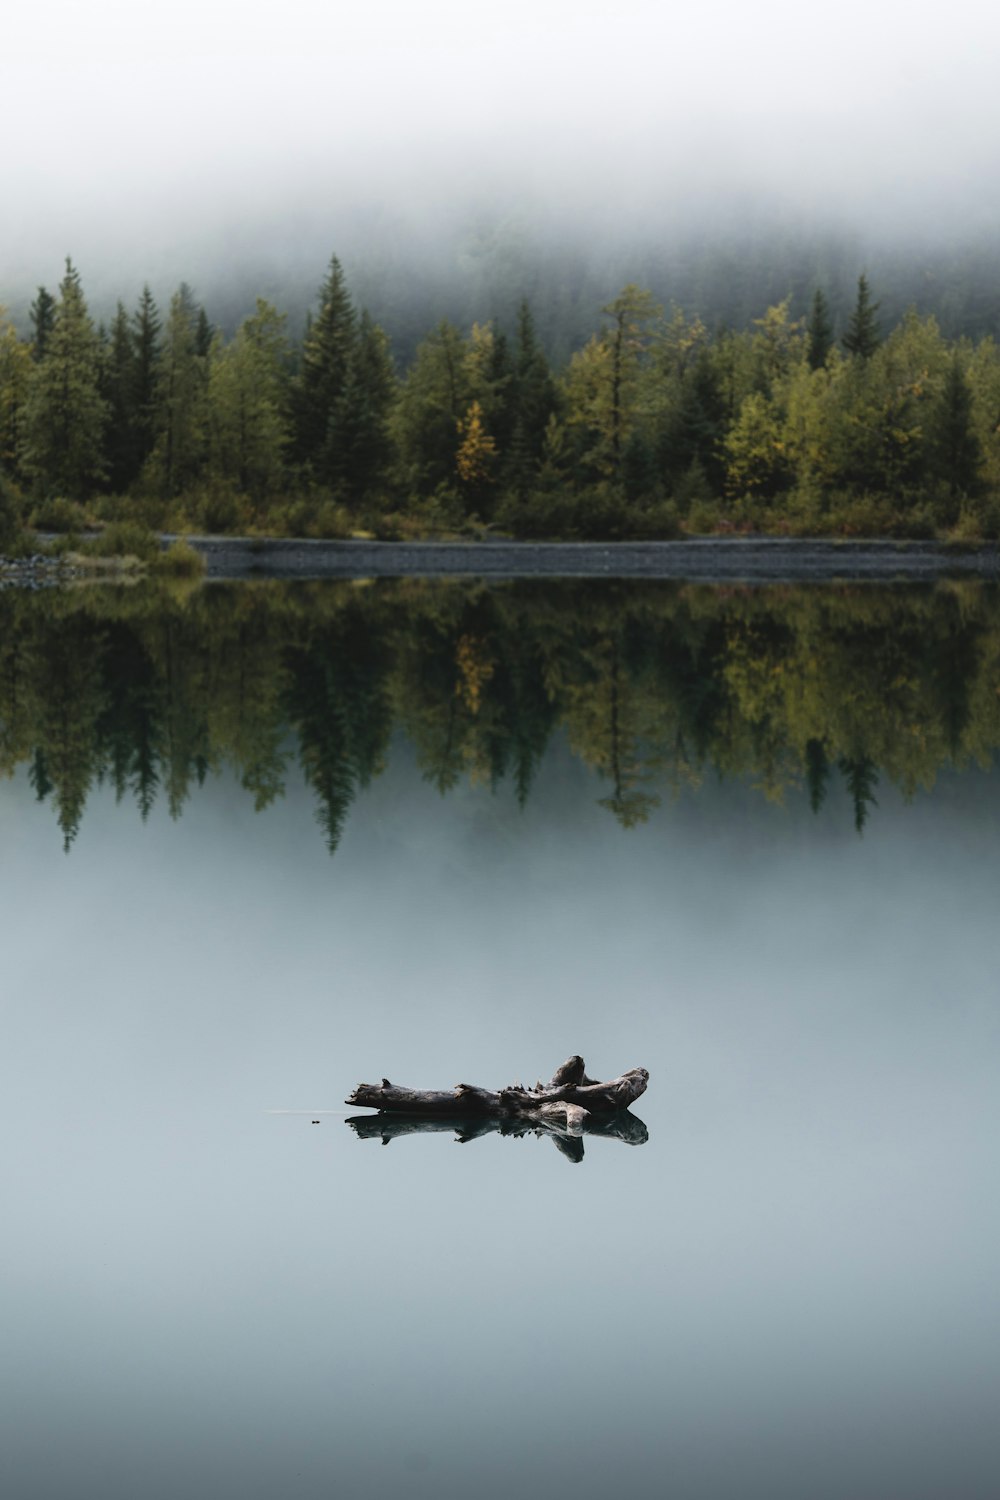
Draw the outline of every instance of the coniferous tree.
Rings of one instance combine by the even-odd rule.
[[[156,436],[156,415],[159,372],[161,321],[157,307],[148,285],[144,285],[137,308],[132,320],[132,337],[134,350],[132,403],[135,440],[135,454],[136,470],[140,471],[152,452]]]
[[[866,275],[862,274],[859,278],[856,304],[850,319],[847,334],[841,339],[845,349],[851,354],[866,360],[871,358],[880,343],[880,328],[876,316],[880,303],[872,302]]]
[[[112,493],[122,494],[136,477],[137,467],[135,460],[134,352],[128,315],[123,304],[119,300],[104,354],[102,369],[101,391],[108,408],[105,450],[106,481]]]
[[[197,337],[198,311],[189,287],[184,283],[172,297],[164,336],[157,395],[155,445],[149,461],[151,475],[161,495],[167,497],[178,495],[197,481],[204,460],[207,418],[207,377],[206,360],[198,354]]]
[[[932,424],[931,443],[931,460],[934,473],[947,485],[951,496],[974,496],[980,487],[979,475],[982,447],[972,425],[972,395],[957,351],[952,357]]]
[[[355,349],[339,403],[339,435],[342,448],[342,469],[344,487],[349,500],[363,501],[381,484],[392,459],[389,418],[396,393],[396,378],[388,338],[364,309],[359,319]]]
[[[336,485],[344,479],[343,407],[342,401],[355,358],[358,335],[356,315],[339,260],[334,256],[320,294],[320,308],[309,327],[302,351],[300,371],[293,392],[293,413],[296,455],[319,483]]]
[[[810,368],[815,370],[823,367],[834,342],[833,327],[826,298],[822,290],[817,288],[815,292],[807,328],[808,341],[807,356]]]
[[[207,360],[212,344],[214,330],[209,320],[204,306],[199,306],[197,314],[194,337],[195,351],[199,358]]]
[[[212,470],[219,478],[232,480],[241,492],[250,496],[259,508],[280,489],[284,476],[288,432],[286,391],[287,345],[283,317],[267,302],[258,298],[255,315],[243,321],[233,340],[225,346],[219,337],[213,343],[209,367],[210,455]]]
[[[32,347],[32,354],[35,361],[40,361],[45,355],[49,338],[54,325],[56,306],[56,301],[44,286],[39,285],[37,295],[30,308],[29,315],[34,332]]]
[[[30,346],[19,339],[13,324],[6,315],[5,309],[0,306],[0,474],[5,474],[15,481],[20,477],[25,414],[32,367],[32,355]]]
[[[506,468],[507,481],[517,493],[524,495],[542,462],[547,424],[557,409],[556,389],[545,354],[537,338],[533,316],[528,301],[522,301],[519,310],[512,396],[510,402],[512,421]]]
[[[25,414],[25,465],[40,487],[78,499],[90,494],[104,476],[103,439],[108,407],[100,391],[101,349],[98,335],[89,316],[78,273],[68,258],[51,329],[46,337],[45,356],[33,369]]]

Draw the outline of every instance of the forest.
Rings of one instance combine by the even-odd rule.
[[[815,287],[805,315],[793,316],[791,295],[762,309],[743,326],[714,326],[630,282],[605,304],[589,336],[558,365],[550,358],[527,300],[504,327],[497,319],[460,327],[445,319],[418,341],[405,367],[395,359],[388,335],[355,299],[334,256],[299,340],[290,338],[287,316],[263,298],[228,336],[185,284],[160,309],[147,285],[131,311],[120,300],[109,324],[96,324],[72,261],[54,292],[40,285],[30,310],[29,337],[0,309],[0,544],[10,553],[37,530],[69,537],[101,527],[119,548],[152,531],[393,538],[498,534],[522,538],[667,538],[728,532],[975,539],[1000,536],[1000,349],[991,335],[946,337],[934,316],[910,310],[888,327],[865,273],[859,276],[852,308],[838,330],[823,288]]]
[[[824,808],[845,834],[864,830],[888,783],[909,799],[949,770],[991,766],[1000,745],[1000,638],[994,588],[953,582],[933,588],[716,588],[689,585],[541,582],[501,585],[410,580],[354,585],[254,583],[234,588],[171,585],[0,591],[0,777],[26,769],[37,799],[51,808],[68,850],[78,836],[89,797],[102,783],[146,818],[158,804],[178,818],[208,776],[229,775],[262,812],[300,778],[312,792],[319,829],[332,854],[339,847],[354,801],[408,745],[425,780],[443,795],[469,783],[509,791],[526,815],[543,759],[568,753],[597,777],[595,796],[606,813],[628,829],[655,819],[662,801],[695,794],[710,779],[745,782],[771,803],[805,796],[814,813]]]

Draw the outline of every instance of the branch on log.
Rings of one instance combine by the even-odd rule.
[[[532,1090],[515,1083],[496,1092],[461,1083],[451,1091],[416,1090],[393,1084],[384,1077],[379,1085],[359,1084],[346,1103],[387,1113],[439,1119],[511,1118],[524,1117],[562,1123],[571,1133],[579,1133],[590,1115],[604,1116],[624,1111],[646,1090],[649,1075],[645,1068],[635,1068],[606,1083],[588,1078],[582,1057],[574,1056],[561,1066],[548,1084],[537,1083]]]

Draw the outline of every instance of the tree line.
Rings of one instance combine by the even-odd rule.
[[[836,340],[826,296],[817,288],[808,318],[792,318],[789,298],[766,309],[746,327],[715,329],[631,283],[603,308],[601,324],[558,370],[551,366],[526,301],[508,330],[488,321],[463,330],[444,320],[419,343],[407,370],[397,369],[386,333],[355,303],[334,257],[301,340],[293,344],[283,315],[263,298],[227,340],[185,284],[162,313],[147,286],[131,313],[120,301],[109,326],[95,326],[71,261],[55,294],[39,286],[28,339],[0,312],[0,528],[9,538],[24,524],[64,530],[99,521],[139,521],[148,526],[337,536],[364,529],[381,536],[409,536],[485,526],[523,537],[669,536],[740,529],[787,533],[994,536],[1000,532],[1000,350],[992,338],[947,340],[933,317],[909,313],[887,331],[864,274],[845,334]]]
[[[78,834],[90,793],[103,782],[147,817],[158,801],[176,818],[207,778],[227,770],[261,811],[273,804],[295,777],[310,788],[323,838],[336,850],[355,800],[407,741],[426,780],[444,795],[466,781],[511,791],[525,809],[544,756],[569,753],[596,776],[599,804],[625,828],[655,817],[660,800],[721,778],[747,783],[771,801],[796,798],[861,832],[887,781],[909,798],[949,768],[993,765],[1000,743],[1000,648],[995,589],[973,584],[900,590],[787,588],[735,589],[602,583],[438,584],[411,581],[370,586],[253,584],[177,597],[165,588],[0,593],[0,776],[25,769],[37,798],[54,809],[67,849]]]

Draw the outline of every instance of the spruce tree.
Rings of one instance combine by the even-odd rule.
[[[45,355],[48,343],[54,324],[56,301],[43,285],[37,288],[37,295],[28,313],[34,330],[32,354],[35,361],[40,361]]]
[[[214,330],[209,320],[204,306],[199,306],[195,326],[194,344],[197,356],[203,360],[207,360],[211,347],[214,334]]]
[[[353,501],[365,500],[380,485],[389,464],[392,451],[388,419],[396,394],[396,378],[388,338],[364,309],[359,320],[356,347],[337,409],[339,434],[342,451],[341,468],[346,495]]]
[[[207,418],[207,370],[205,358],[198,353],[197,336],[198,310],[189,287],[183,283],[171,300],[164,336],[156,405],[156,443],[149,462],[162,497],[177,496],[198,479],[204,459]]]
[[[815,370],[823,367],[834,342],[832,325],[827,300],[822,290],[816,288],[807,327],[808,343],[807,355],[810,368]]]
[[[132,404],[135,435],[135,455],[137,472],[141,470],[153,449],[156,433],[156,414],[159,373],[161,320],[149,287],[145,285],[132,320],[132,338],[134,351]]]
[[[956,351],[951,360],[943,389],[934,415],[931,437],[931,455],[934,472],[947,486],[952,497],[974,495],[980,487],[981,444],[972,426],[972,396],[962,365],[960,355]]]
[[[524,300],[519,309],[513,387],[510,403],[513,421],[506,467],[507,481],[518,494],[525,494],[541,465],[548,422],[557,410],[556,389],[544,351],[538,341],[530,305]]]
[[[101,391],[108,408],[105,451],[106,479],[111,492],[117,494],[124,493],[135,478],[137,470],[135,459],[135,413],[133,403],[134,381],[134,352],[128,315],[123,304],[119,300],[112,324],[110,337],[105,348],[102,369]]]
[[[880,303],[872,302],[866,276],[862,274],[859,278],[856,304],[851,316],[847,333],[842,340],[844,348],[851,354],[866,360],[872,357],[880,342],[880,329],[876,316]]]
[[[337,485],[344,477],[344,463],[341,402],[350,376],[358,341],[357,319],[339,260],[334,256],[320,294],[320,308],[308,329],[302,351],[300,371],[293,392],[293,413],[296,455],[319,483]]]
[[[78,273],[68,258],[51,328],[45,339],[45,356],[33,369],[25,415],[25,465],[42,489],[57,492],[71,498],[86,498],[104,476],[103,438],[108,409],[100,388],[101,352],[99,339],[86,306]]]

